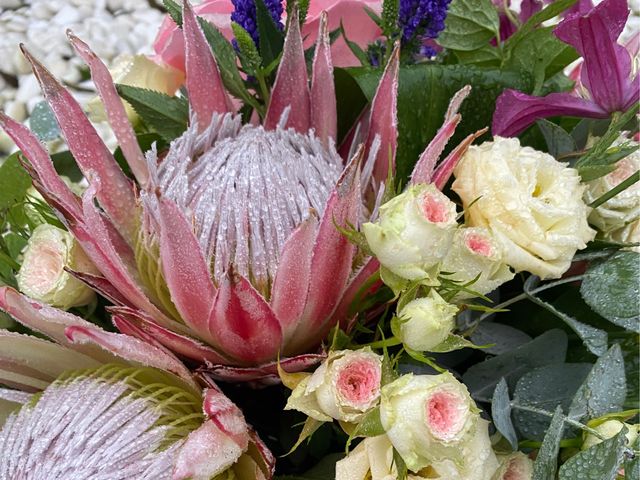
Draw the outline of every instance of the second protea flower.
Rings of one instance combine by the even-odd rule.
[[[59,213],[66,226],[98,269],[101,275],[75,274],[114,303],[112,319],[120,331],[168,348],[182,356],[212,366],[213,374],[250,380],[275,375],[275,360],[280,355],[283,368],[301,368],[319,359],[313,353],[332,326],[338,322],[361,284],[377,267],[367,263],[361,272],[352,270],[357,249],[335,227],[359,224],[364,198],[376,198],[365,189],[376,188],[387,178],[390,151],[394,157],[397,133],[395,112],[398,60],[396,51],[382,78],[363,144],[346,164],[336,151],[336,105],[326,16],[321,24],[309,83],[297,14],[292,13],[281,61],[262,125],[243,124],[222,84],[219,69],[189,3],[183,6],[186,77],[192,123],[184,134],[172,142],[168,152],[141,152],[108,70],[87,45],[70,33],[71,43],[89,67],[115,135],[137,181],[138,188],[124,174],[73,98],[42,65],[25,50],[69,147],[90,185],[80,199],[57,176],[47,152],[27,129],[1,114],[0,123],[27,157],[35,186]]]

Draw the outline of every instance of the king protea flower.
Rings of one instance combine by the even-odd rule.
[[[212,478],[236,478],[240,480],[268,479],[273,476],[274,458],[247,424],[240,410],[211,382],[204,378],[198,382],[178,359],[164,349],[123,334],[107,332],[73,315],[25,297],[5,286],[0,291],[1,303],[13,305],[8,311],[28,327],[50,337],[52,341],[0,329],[0,384],[8,388],[0,388],[0,478],[33,480],[48,478],[82,479],[205,480]]]
[[[291,15],[281,61],[263,125],[242,125],[222,84],[219,69],[189,3],[183,3],[186,79],[192,122],[187,131],[161,156],[154,149],[143,156],[107,68],[83,42],[69,32],[71,44],[88,65],[108,118],[139,186],[135,186],[123,173],[68,91],[24,48],[69,147],[90,185],[80,200],[56,175],[48,154],[31,131],[2,114],[0,123],[26,156],[35,185],[56,209],[102,276],[77,275],[117,305],[112,308],[114,325],[122,332],[169,349],[183,357],[208,365],[213,375],[253,380],[266,377],[277,379],[275,362],[278,357],[286,370],[301,369],[320,359],[316,349],[333,325],[347,320],[348,308],[363,284],[379,267],[375,260],[356,262],[357,250],[335,226],[357,225],[365,211],[375,211],[375,199],[394,164],[397,136],[396,103],[399,58],[397,47],[382,76],[359,147],[356,139],[347,163],[336,153],[336,104],[326,15],[320,26],[309,83],[297,13]],[[436,161],[460,119],[457,109],[465,95],[455,96],[444,127],[419,161],[417,177],[430,179]],[[456,149],[444,163],[433,181],[442,186],[464,149]]]

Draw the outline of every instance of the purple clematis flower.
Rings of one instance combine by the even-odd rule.
[[[627,110],[637,101],[640,93],[640,86],[632,67],[632,53],[617,42],[626,22],[629,12],[626,0],[606,0],[585,14],[577,13],[569,16],[558,25],[554,32],[559,39],[575,48],[584,60],[581,71],[580,82],[585,87],[586,97],[582,98],[570,93],[553,93],[543,97],[532,96],[513,90],[506,90],[498,99],[493,119],[492,131],[494,135],[507,136],[517,135],[538,119],[561,115],[594,118],[607,118],[614,112]]]

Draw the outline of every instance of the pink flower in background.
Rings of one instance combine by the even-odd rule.
[[[328,24],[329,32],[339,28],[342,21],[348,39],[355,42],[363,48],[381,35],[381,31],[365,11],[365,7],[380,13],[382,0],[311,0],[305,24],[302,30],[305,49],[310,47],[316,42],[321,13],[325,10],[328,14]],[[154,44],[157,59],[180,70],[184,71],[184,41],[182,32],[168,15],[161,26]],[[202,4],[194,8],[196,14],[214,24],[228,39],[232,38],[230,14],[235,10],[231,0],[205,0]],[[340,37],[333,44],[331,48],[334,66],[343,67],[359,65],[358,61],[345,42],[344,38]]]

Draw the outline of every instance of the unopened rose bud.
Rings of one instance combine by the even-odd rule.
[[[380,215],[377,222],[363,224],[362,230],[371,249],[382,265],[396,275],[409,280],[426,280],[432,284],[437,274],[438,266],[448,251],[453,234],[457,225],[455,204],[432,184],[422,184],[409,187],[407,190],[380,207]]]
[[[467,443],[473,440],[479,418],[478,411],[465,386],[447,372],[439,375],[405,375],[391,383],[384,386],[381,393],[380,416],[382,424],[392,444],[399,453],[410,470],[417,471],[431,464],[447,460],[462,462]]]
[[[451,273],[447,278],[456,281],[461,284],[466,284],[478,277],[476,281],[467,288],[483,295],[489,293],[502,284],[512,279],[514,274],[507,265],[503,262],[502,245],[496,240],[488,229],[480,227],[461,227],[456,230],[451,248],[441,264],[441,271]],[[461,292],[456,295],[455,300],[460,300],[472,297],[469,293]]]
[[[610,439],[621,431],[623,427],[627,428],[626,437],[629,445],[634,445],[635,442],[640,432],[640,424],[630,424],[617,420],[608,420],[593,428],[605,439]],[[597,437],[596,435],[589,433],[586,437],[581,448],[584,450],[601,443],[603,440]]]
[[[526,455],[521,452],[516,452],[501,458],[499,456],[500,465],[491,480],[531,480],[533,475],[533,461]]]
[[[315,419],[322,421],[330,421],[334,419],[349,422],[357,422],[369,411],[377,405],[379,400],[382,368],[382,357],[374,353],[368,348],[356,351],[347,350],[331,352],[328,357],[314,373],[302,381],[293,391],[285,408],[300,411]]]
[[[396,334],[405,346],[415,351],[427,351],[443,342],[449,335],[455,327],[455,317],[458,311],[457,307],[445,301],[433,288],[427,297],[419,298],[410,302],[398,313],[399,321],[399,330]]]
[[[87,305],[94,300],[95,294],[89,287],[66,271],[65,267],[81,272],[99,274],[98,270],[86,256],[71,234],[47,223],[37,227],[33,232],[23,253],[23,261],[17,276],[18,286],[23,293],[35,299],[56,307],[66,309],[77,306]]]

